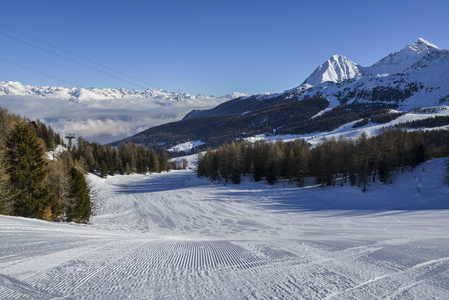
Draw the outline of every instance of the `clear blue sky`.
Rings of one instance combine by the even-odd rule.
[[[173,91],[180,88],[191,94],[205,94],[224,95],[235,91],[248,93],[279,92],[298,86],[322,63],[336,52],[363,66],[369,66],[388,54],[402,49],[422,37],[442,48],[449,49],[449,1],[356,0],[352,1],[294,1],[290,0],[262,1],[231,0],[223,1],[159,1],[131,0],[113,1],[78,0],[66,1],[25,1],[17,0],[2,4],[1,24],[159,87]],[[154,87],[97,66],[32,39],[0,25],[0,67],[0,81],[14,80],[37,86],[73,86],[69,83],[45,76],[3,61],[6,60],[57,77],[84,87],[115,87],[141,90],[139,86]],[[9,37],[4,34],[14,37],[137,84],[137,86],[78,65]]]

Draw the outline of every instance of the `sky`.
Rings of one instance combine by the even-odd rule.
[[[200,94],[221,96],[234,92],[253,94],[268,92],[281,92],[298,86],[320,65],[337,52],[363,66],[370,66],[388,54],[402,49],[421,37],[442,48],[449,49],[448,19],[449,1],[383,1],[297,1],[289,0],[267,1],[232,0],[222,1],[157,1],[129,0],[25,1],[17,0],[2,4],[2,17],[0,21],[0,81],[18,81],[23,84],[39,86],[92,87],[137,89],[158,88],[173,91],[180,89],[190,94]]]

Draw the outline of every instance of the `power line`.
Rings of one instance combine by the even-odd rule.
[[[142,80],[109,67],[99,63],[92,60],[79,55],[72,52],[59,47],[27,34],[15,29],[8,26],[0,23],[0,26],[2,26],[27,37],[35,40],[39,42],[69,54],[94,64],[122,75],[133,79],[146,84],[150,85],[159,89],[163,89],[162,88],[155,85]]]
[[[90,69],[103,74],[125,82],[144,89],[148,88],[130,81],[100,70],[79,62],[51,51],[38,46],[0,31],[0,33],[10,38],[21,42],[30,46],[46,52],[79,65],[83,66]],[[134,77],[113,69],[91,60],[51,44],[29,35],[21,32],[10,27],[2,24],[0,24],[2,26],[19,33],[30,38],[45,44],[61,51],[65,52],[89,62],[110,70],[133,79],[139,81],[157,88],[162,90],[162,88],[147,82],[141,80]]]
[[[49,53],[66,60],[85,67],[95,71],[114,78],[128,83],[137,86],[141,88],[146,89],[147,88],[129,81],[113,75],[81,63],[74,60],[58,54],[51,51],[38,46],[25,41],[0,31],[0,34],[2,34],[10,38],[21,42],[28,45],[36,48],[45,52]]]
[[[72,85],[77,86],[81,88],[87,88],[82,86],[76,83],[71,82],[49,74],[24,66],[8,60],[1,58],[0,59],[0,60],[25,69],[41,74],[58,80],[68,83]]]

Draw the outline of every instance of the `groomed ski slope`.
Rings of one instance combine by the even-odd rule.
[[[240,185],[211,183],[206,179],[199,179],[189,170],[147,175],[116,176],[103,179],[90,175],[96,194],[96,215],[88,225],[53,223],[16,217],[0,216],[0,299],[288,299],[449,299],[449,188],[443,184],[444,172],[443,159],[426,162],[411,172],[396,174],[393,185],[371,184],[367,193],[362,193],[357,187],[341,186],[323,189],[311,186],[301,189],[283,182],[270,186],[265,183],[252,183],[247,180]]]

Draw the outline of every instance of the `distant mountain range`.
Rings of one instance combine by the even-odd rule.
[[[292,134],[303,134],[332,130],[350,122],[373,117],[377,120],[389,120],[400,115],[394,112],[393,117],[385,117],[393,108],[404,111],[415,110],[420,107],[429,107],[449,104],[449,51],[420,38],[413,45],[409,45],[400,51],[388,55],[370,67],[364,67],[337,53],[317,68],[300,86],[277,94],[265,94],[240,97],[220,104],[214,108],[206,110],[194,110],[187,114],[183,120],[150,128],[134,136],[118,142],[135,142],[153,146],[162,144],[171,146],[177,143],[196,140],[201,140],[207,144],[214,146],[240,138],[263,133]]]
[[[137,90],[94,88],[38,87],[11,81],[7,82],[0,82],[0,106],[8,109],[15,114],[19,114],[31,119],[39,119],[61,134],[70,133],[83,137],[90,141],[105,143],[128,137],[152,126],[180,120],[192,109],[208,109],[234,98],[248,95],[236,93],[220,97],[200,95],[191,95],[180,90],[176,92],[149,89],[143,90]]]
[[[196,95],[192,95],[185,93],[180,89],[176,92],[172,92],[165,90],[145,89],[147,90],[132,90],[112,88],[77,88],[55,87],[39,87],[28,85],[24,85],[15,81],[8,81],[6,82],[0,82],[0,96],[35,96],[49,98],[54,98],[75,101],[83,101],[106,100],[128,98],[153,99],[166,100],[179,100],[177,101],[188,100],[201,101],[213,99],[218,99],[224,101],[248,95],[241,93],[234,93],[220,97],[212,96],[208,96],[200,94]]]

